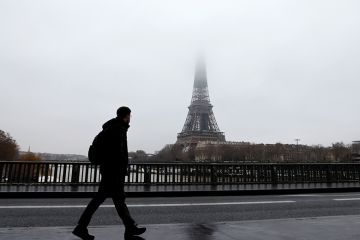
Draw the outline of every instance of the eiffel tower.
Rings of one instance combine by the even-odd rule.
[[[184,146],[192,146],[196,145],[199,141],[214,141],[225,142],[225,136],[223,132],[221,132],[217,124],[214,114],[212,110],[213,106],[211,105],[209,96],[207,80],[206,69],[204,61],[198,61],[196,67],[194,83],[192,97],[191,102],[186,120],[183,128],[181,132],[182,133],[178,133],[177,140],[176,144],[180,144]]]

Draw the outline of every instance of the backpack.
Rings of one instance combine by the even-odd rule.
[[[105,143],[104,134],[104,130],[103,130],[97,135],[96,135],[92,143],[89,148],[88,153],[88,158],[92,165],[100,165],[102,164],[105,157],[104,155],[105,155],[104,149]]]

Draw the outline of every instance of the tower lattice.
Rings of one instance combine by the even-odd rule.
[[[203,61],[199,61],[196,67],[194,83],[192,97],[191,102],[186,120],[182,131],[178,134],[177,141],[178,144],[189,145],[196,144],[200,141],[218,141],[222,142],[226,140],[223,132],[221,132],[216,121],[214,114],[212,110],[213,107],[210,102],[207,79],[206,69],[205,65]]]

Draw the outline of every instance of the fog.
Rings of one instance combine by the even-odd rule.
[[[360,139],[360,103],[359,99],[360,81],[360,1],[304,0],[275,0],[213,1],[209,0],[95,1],[23,1],[1,0],[0,7],[0,129],[8,132],[16,139],[22,150],[26,150],[30,145],[33,152],[69,153],[86,154],[88,146],[105,121],[115,116],[116,108],[125,105],[132,109],[132,120],[128,134],[129,150],[142,149],[150,153],[160,149],[166,144],[175,142],[177,134],[182,129],[190,103],[197,57],[203,55],[206,63],[210,98],[219,127],[229,141],[246,141],[260,143],[294,143],[295,138],[301,139],[300,143],[329,145],[334,142],[342,141],[346,143]]]

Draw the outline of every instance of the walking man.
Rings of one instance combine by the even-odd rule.
[[[132,236],[141,234],[145,232],[146,228],[138,226],[131,216],[125,202],[125,198],[124,185],[125,177],[128,173],[128,159],[127,136],[127,131],[129,127],[131,110],[127,107],[120,107],[117,111],[117,117],[106,122],[103,126],[103,130],[102,141],[104,141],[104,160],[100,166],[100,172],[102,176],[98,191],[93,199],[89,203],[80,218],[77,225],[73,231],[73,234],[84,240],[93,240],[94,236],[90,235],[87,228],[93,215],[100,205],[104,202],[106,198],[111,197],[113,201],[118,214],[125,226],[125,239]]]

